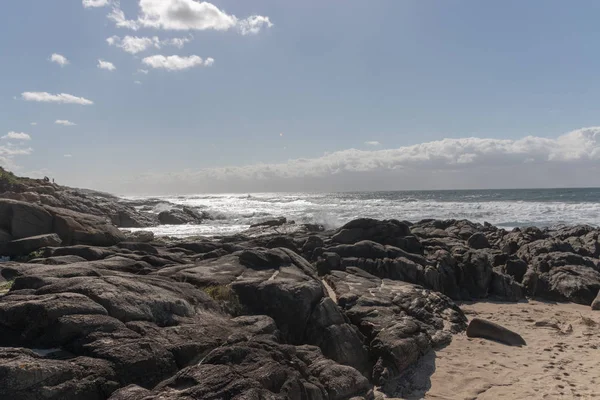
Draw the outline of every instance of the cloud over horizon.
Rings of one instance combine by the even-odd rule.
[[[321,157],[291,159],[284,163],[208,168],[178,172],[147,174],[134,177],[121,186],[137,192],[152,193],[164,192],[175,193],[192,193],[212,191],[369,190],[416,189],[442,189],[486,187],[540,187],[552,182],[561,186],[591,186],[600,184],[600,127],[578,129],[555,138],[529,136],[516,140],[468,137],[457,139],[446,139],[393,149],[371,150],[348,149],[325,154]]]

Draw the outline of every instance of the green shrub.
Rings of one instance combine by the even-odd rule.
[[[210,297],[216,301],[221,304],[225,311],[234,316],[238,316],[243,314],[244,309],[242,304],[241,304],[237,295],[230,286],[220,285],[216,285],[214,286],[210,286],[203,289]]]

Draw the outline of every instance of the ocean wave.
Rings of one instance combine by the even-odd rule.
[[[175,228],[179,236],[193,232],[210,235],[232,233],[237,229],[242,230],[254,223],[281,216],[300,223],[315,223],[334,229],[353,219],[363,217],[417,221],[427,218],[446,219],[466,219],[481,223],[488,222],[503,228],[511,228],[530,225],[543,226],[586,224],[600,226],[600,189],[581,190],[536,190],[526,191],[467,191],[415,192],[375,192],[320,194],[297,193],[291,194],[270,194],[234,195],[170,196],[163,199],[179,206],[186,206],[207,211],[213,220],[196,227]],[[167,206],[160,203],[154,206],[155,212]]]

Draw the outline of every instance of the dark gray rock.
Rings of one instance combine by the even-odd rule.
[[[125,240],[125,235],[107,219],[89,214],[85,214],[66,209],[45,206],[45,210],[49,212],[52,216],[52,226],[53,232],[59,235],[65,245],[70,245],[83,244],[95,246],[109,246]]]
[[[367,218],[361,218],[348,223],[338,230],[338,232],[332,236],[333,243],[348,244],[352,244],[366,240],[385,245],[389,245],[402,248],[407,242],[401,239],[411,235],[410,228],[405,224],[396,220],[387,220],[383,221]]]
[[[488,240],[484,234],[479,232],[475,232],[477,233],[472,234],[467,241],[467,245],[472,248],[475,249],[483,249],[490,248],[490,244]]]
[[[18,239],[7,243],[2,251],[5,255],[12,256],[25,256],[44,247],[55,246],[60,245],[62,241],[57,234],[51,233],[53,234],[47,234]]]
[[[28,349],[3,347],[0,350],[0,398],[14,400],[36,400],[40,399],[57,400],[104,400],[114,390],[118,387],[117,379],[110,363],[104,360],[87,357],[78,357],[67,360],[60,360],[44,358]]]
[[[491,294],[501,298],[503,300],[512,301],[516,302],[525,298],[525,291],[521,284],[515,281],[512,276],[503,274],[501,271],[494,270],[492,274],[491,290]]]
[[[175,225],[188,224],[199,224],[207,217],[189,208],[185,207],[182,209],[174,209],[163,211],[158,214],[158,219],[161,224]]]
[[[0,228],[11,235],[14,239],[18,239],[51,233],[53,221],[52,216],[45,210],[41,207],[37,205],[24,202],[6,199],[0,199]]]
[[[325,278],[337,295],[338,303],[344,313],[366,338],[370,356],[374,363],[372,374],[373,383],[381,385],[396,377],[410,365],[431,349],[449,343],[453,332],[458,332],[466,328],[466,318],[460,309],[446,296],[409,283],[378,278],[360,269],[350,267],[345,271],[334,271]]]
[[[600,292],[599,290],[598,294],[595,299],[592,303],[591,306],[592,310],[600,310]]]
[[[466,333],[468,337],[484,338],[500,342],[512,346],[522,346],[527,345],[525,341],[519,334],[492,322],[477,318],[473,318],[468,325]]]

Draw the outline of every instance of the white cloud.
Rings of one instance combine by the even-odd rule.
[[[600,126],[576,130],[555,138],[528,136],[517,140],[480,138],[446,139],[393,149],[379,150],[363,150],[351,149],[332,152],[316,158],[301,158],[275,164],[259,164],[151,174],[136,177],[127,183],[135,185],[131,190],[155,191],[166,190],[181,192],[225,191],[322,190],[350,190],[460,188],[591,186],[600,186]]]
[[[26,101],[45,102],[49,102],[69,104],[91,105],[95,103],[92,101],[82,97],[77,97],[70,94],[63,93],[57,94],[51,94],[47,92],[24,92],[21,94],[21,98]]]
[[[138,71],[136,72],[143,74],[148,74],[149,72],[148,70],[144,69],[138,69]]]
[[[10,170],[17,170],[21,167],[15,162],[15,158],[21,156],[30,155],[34,150],[30,147],[21,147],[20,145],[16,145],[9,142],[4,145],[0,145],[0,166]]]
[[[192,39],[188,38],[176,38],[161,40],[156,36],[149,37],[126,36],[121,39],[120,37],[115,35],[106,39],[109,45],[118,47],[131,54],[136,54],[145,51],[150,48],[155,48],[159,49],[163,46],[174,46],[178,48],[184,48],[182,47]]]
[[[75,126],[76,124],[68,120],[57,120],[56,119],[55,124],[57,124],[65,126]]]
[[[186,57],[177,56],[177,55],[170,56],[158,55],[147,57],[142,60],[144,64],[156,69],[165,69],[171,71],[182,70],[194,67],[205,65],[201,57],[194,55]],[[211,60],[208,65],[212,65],[214,59],[208,57],[207,61]]]
[[[15,140],[24,140],[28,141],[32,139],[31,138],[29,134],[21,132],[17,132],[11,131],[6,135],[2,136],[2,139]]]
[[[106,6],[111,2],[108,0],[82,0],[82,3],[83,7],[87,8],[91,8],[102,7]]]
[[[142,83],[142,82],[138,80],[137,80],[133,82],[136,84],[139,85],[143,84]]]
[[[107,39],[107,41],[110,45],[116,46],[131,54],[136,54],[144,51],[152,47],[160,48],[160,42],[158,37],[154,36],[153,38],[145,37],[126,36],[122,39],[117,36],[113,36]]]
[[[108,17],[119,27],[136,30],[142,27],[169,30],[211,30],[225,31],[236,27],[244,35],[257,33],[264,27],[269,27],[273,26],[268,17],[256,15],[240,20],[234,15],[228,14],[213,4],[205,1],[185,0],[139,0],[139,14],[136,20],[128,20],[117,3]]]
[[[64,157],[66,158],[70,158],[73,156],[70,154],[64,154]]]
[[[207,66],[211,66],[213,65],[215,60],[213,59],[215,58],[209,57],[206,60],[205,58],[204,65]]]
[[[37,125],[37,122],[31,122],[30,125],[35,126]]]
[[[365,145],[370,146],[379,146],[380,144],[380,142],[376,141],[368,141],[364,142]]]
[[[190,42],[192,38],[186,37],[188,38],[174,38],[166,40],[162,42],[164,44],[171,45],[180,49],[182,49],[186,43]]]
[[[55,53],[53,53],[49,59],[50,61],[55,63],[63,67],[69,64],[70,63],[68,59],[62,55]]]
[[[239,21],[238,22],[238,29],[242,35],[257,34],[260,32],[263,27],[269,28],[273,26],[268,17],[255,15]]]
[[[105,69],[111,71],[117,70],[113,63],[100,59],[99,58],[97,67],[101,69]]]

